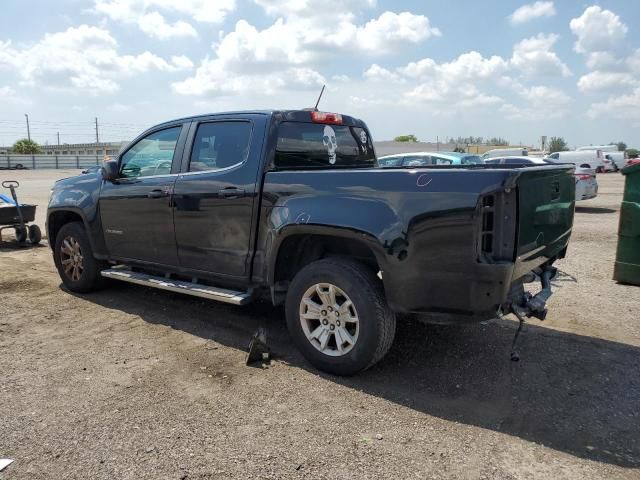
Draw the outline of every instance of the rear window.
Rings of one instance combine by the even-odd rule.
[[[279,128],[275,160],[275,167],[280,168],[342,168],[375,167],[377,163],[371,138],[364,128],[340,125],[330,125],[311,123],[283,122]]]

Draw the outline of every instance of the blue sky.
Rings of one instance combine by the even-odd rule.
[[[155,123],[180,116],[235,109],[298,108],[312,106],[322,84],[328,85],[320,108],[350,114],[364,119],[378,141],[411,132],[423,140],[462,136],[505,137],[513,143],[536,144],[541,135],[565,137],[571,146],[623,140],[640,147],[640,39],[633,21],[640,18],[640,2],[626,0],[576,1],[475,1],[297,0],[61,0],[55,3],[30,0],[4,0],[0,28],[0,144],[8,144],[25,135],[25,112],[29,114],[35,141],[55,143],[58,131],[62,142],[90,141],[94,138],[93,119],[98,116],[102,140],[124,140]]]

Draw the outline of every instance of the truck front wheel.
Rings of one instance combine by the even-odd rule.
[[[352,375],[370,367],[383,358],[391,346],[395,333],[395,316],[387,304],[381,282],[370,269],[359,263],[348,259],[324,259],[312,263],[302,269],[291,282],[286,301],[286,315],[288,328],[294,342],[308,361],[320,370],[339,375]]]
[[[86,293],[100,288],[105,283],[100,274],[101,269],[107,268],[107,264],[94,258],[92,249],[84,226],[78,222],[72,222],[64,225],[57,234],[54,247],[54,262],[65,286],[71,291],[79,293]]]

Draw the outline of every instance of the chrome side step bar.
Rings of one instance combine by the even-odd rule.
[[[236,291],[173,279],[136,272],[123,268],[115,268],[100,271],[102,276],[108,278],[165,290],[194,296],[236,305],[244,305],[252,300],[252,292],[244,292]]]

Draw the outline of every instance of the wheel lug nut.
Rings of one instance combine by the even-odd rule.
[[[338,319],[336,322],[337,327],[338,326],[340,326],[340,322]]]
[[[327,325],[328,324],[328,320],[327,319],[323,319],[322,322],[323,325]]]
[[[334,324],[333,326],[332,324],[330,327],[330,331],[331,329],[333,331],[335,328]]]
[[[321,313],[323,316],[326,316],[327,314],[326,310],[322,310]]]

